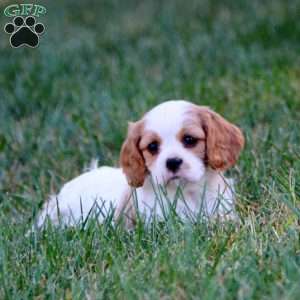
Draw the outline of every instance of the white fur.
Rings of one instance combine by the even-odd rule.
[[[89,214],[97,213],[100,221],[111,212],[112,208],[115,208],[128,187],[126,179],[120,168],[102,167],[86,172],[65,184],[58,195],[51,196],[48,202],[46,202],[38,219],[37,225],[40,226],[44,223],[47,214],[54,223],[58,223],[59,220],[58,215],[60,216],[60,221],[66,224],[76,224],[80,221],[86,219]]]
[[[145,122],[145,129],[154,131],[161,137],[162,141],[160,153],[149,169],[151,176],[147,176],[143,186],[136,189],[137,210],[149,220],[154,216],[163,219],[164,211],[163,207],[167,207],[167,202],[177,200],[176,211],[183,218],[197,215],[201,209],[206,216],[234,217],[234,201],[233,180],[225,179],[221,173],[206,167],[203,161],[190,151],[184,148],[180,142],[176,139],[176,135],[182,127],[190,102],[181,101],[169,101],[159,105],[147,113],[144,118]],[[58,212],[62,222],[67,225],[73,225],[87,218],[95,208],[98,213],[99,222],[102,222],[112,208],[117,209],[124,201],[132,189],[127,183],[126,178],[121,169],[108,167],[101,167],[90,170],[65,184],[57,196],[52,196],[44,206],[37,220],[37,226],[43,226],[47,215],[54,223],[58,222]],[[166,159],[174,156],[182,158],[184,163],[176,175],[180,177],[179,179],[168,181],[172,177],[165,165]],[[164,188],[160,187],[166,184]],[[178,187],[180,185],[180,194]]]

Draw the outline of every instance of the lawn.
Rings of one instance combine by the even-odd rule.
[[[100,1],[49,1],[39,1],[47,8],[47,14],[39,19],[46,27],[38,48],[11,48],[8,41],[9,36],[2,30],[0,40],[0,299],[270,299],[300,299],[300,19],[300,2],[296,0],[250,1],[237,0],[143,1],[104,0]],[[172,217],[147,229],[140,223],[134,231],[126,231],[122,226],[114,227],[108,222],[102,226],[91,219],[84,230],[80,227],[72,229],[52,228],[26,236],[37,212],[48,195],[58,191],[64,182],[81,173],[93,158],[98,158],[100,164],[117,165],[120,147],[126,133],[128,120],[136,120],[150,108],[163,101],[178,98],[188,99],[198,104],[207,105],[241,127],[246,137],[246,145],[237,166],[228,174],[236,179],[240,223],[199,222],[186,225]],[[11,20],[2,13],[0,27]],[[10,1],[3,1],[0,5],[1,12]]]

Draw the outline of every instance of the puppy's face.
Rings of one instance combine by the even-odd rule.
[[[169,101],[157,106],[146,114],[141,120],[135,123],[130,123],[127,138],[124,143],[121,152],[121,165],[130,185],[137,187],[143,185],[146,175],[150,173],[156,183],[168,185],[174,182],[191,182],[196,183],[201,179],[205,172],[207,167],[217,170],[223,171],[234,165],[244,144],[244,139],[240,130],[235,126],[224,119],[219,115],[206,107],[197,106],[191,103],[184,101]]]

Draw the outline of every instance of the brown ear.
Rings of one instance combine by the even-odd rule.
[[[240,152],[244,146],[244,137],[240,129],[231,123],[226,120],[221,116],[208,108],[204,107],[200,107],[199,110],[202,125],[206,135],[206,159],[209,166],[213,169],[223,171],[228,169],[233,166],[236,162],[239,156]]]
[[[143,121],[139,121],[135,123],[129,123],[127,138],[126,139],[122,146],[120,157],[120,164],[127,178],[128,184],[134,187],[139,187],[143,185],[147,173],[147,169],[145,163],[144,158],[139,148],[139,144],[141,136],[143,129]]]

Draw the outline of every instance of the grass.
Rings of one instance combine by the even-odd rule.
[[[37,49],[10,49],[7,35],[2,31],[0,42],[0,287],[0,299],[116,299],[300,299],[300,238],[299,234],[300,202],[300,4],[297,0],[249,1],[205,1],[84,1],[75,0],[58,2],[41,0],[49,12],[41,20],[47,27]],[[24,236],[38,209],[50,193],[57,192],[63,183],[80,173],[92,158],[98,157],[101,164],[117,164],[120,146],[125,135],[128,120],[136,120],[145,111],[161,101],[174,98],[186,98],[200,104],[208,105],[242,128],[246,136],[247,144],[237,166],[229,174],[237,179],[239,225],[211,223],[182,224],[174,219],[145,229],[140,223],[134,231],[128,232],[121,227],[114,228],[108,223],[101,226],[90,219],[86,230],[50,228],[29,237]],[[0,22],[1,28],[9,19],[3,15]]]

